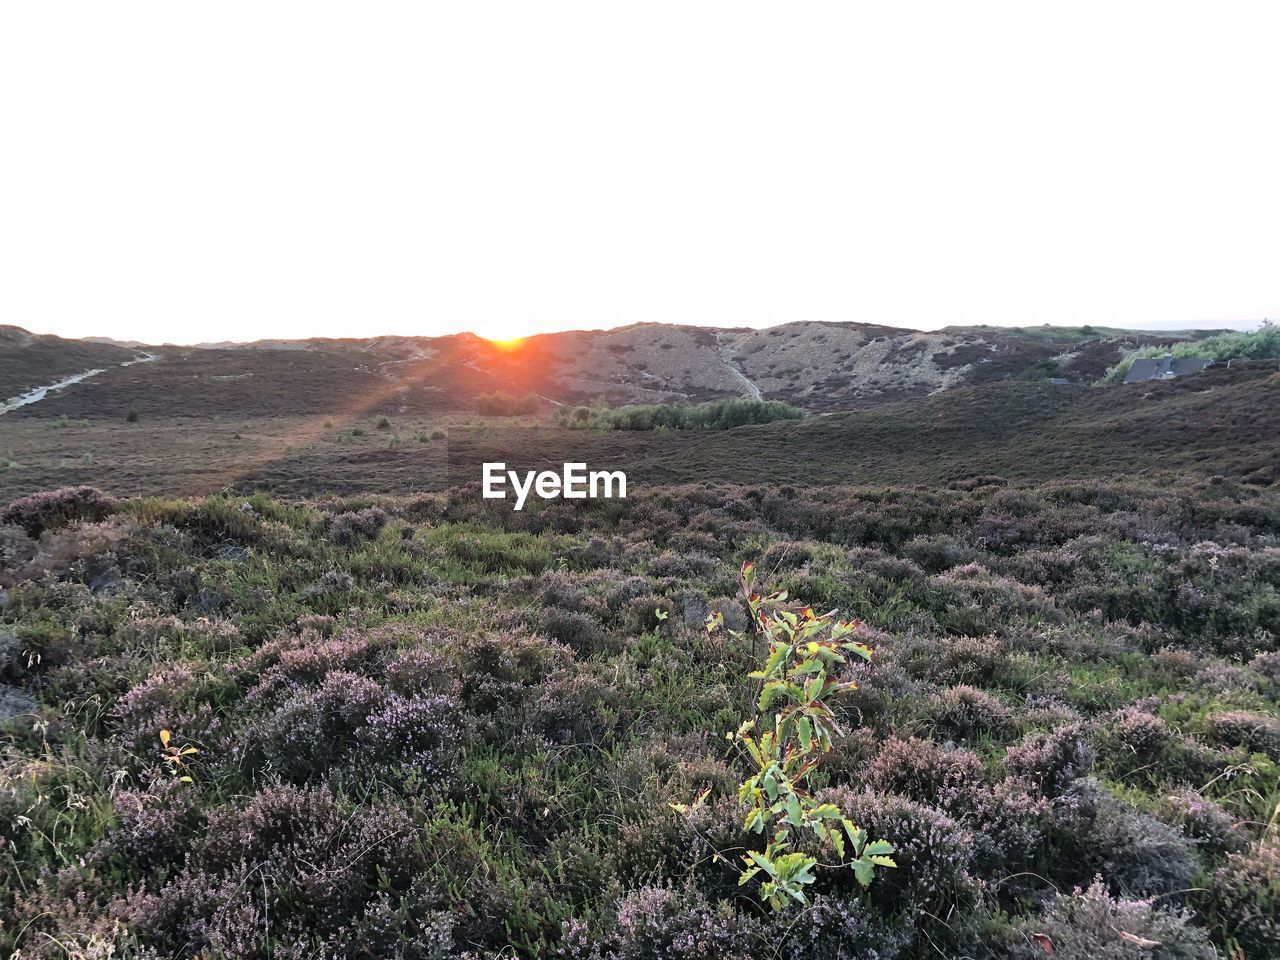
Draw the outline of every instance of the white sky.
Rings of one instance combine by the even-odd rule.
[[[43,332],[177,342],[318,335],[433,334],[469,329],[491,337],[647,320],[757,326],[797,319],[854,320],[927,328],[956,323],[1084,323],[1135,326],[1245,325],[1280,313],[1280,6],[1273,3],[938,3],[540,3],[91,2],[0,4],[0,321]]]

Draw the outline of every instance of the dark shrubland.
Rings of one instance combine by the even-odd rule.
[[[538,412],[540,404],[537,396],[533,394],[513,395],[500,392],[479,395],[475,401],[477,413],[486,416],[508,417],[532,414]]]
[[[24,956],[419,957],[1045,957],[1189,958],[1273,956],[1280,947],[1275,811],[1280,801],[1280,503],[1270,491],[1207,481],[1175,492],[1131,483],[996,484],[989,479],[952,488],[653,487],[624,501],[540,502],[517,514],[460,491],[426,496],[287,502],[260,496],[110,501],[91,492],[59,491],[14,501],[0,526],[0,951]],[[840,665],[836,680],[858,684],[830,701],[841,730],[811,785],[870,833],[893,843],[896,864],[864,889],[848,871],[820,871],[808,909],[776,915],[737,883],[743,849],[762,849],[736,793],[743,772],[724,737],[750,715],[759,689],[743,677],[761,661],[751,639],[703,629],[710,612],[739,632],[748,627],[736,580],[743,560],[755,560],[761,585],[854,619],[873,660]],[[670,809],[711,791],[683,817]]]
[[[628,406],[619,408],[597,407],[577,407],[558,413],[557,420],[563,426],[586,429],[636,431],[675,430],[724,430],[746,425],[768,423],[780,420],[797,420],[806,417],[805,411],[782,401],[734,399],[712,401],[699,404],[661,404]]]

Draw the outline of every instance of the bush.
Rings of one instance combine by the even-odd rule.
[[[1037,787],[1044,796],[1052,798],[1060,796],[1078,779],[1086,775],[1092,767],[1093,753],[1084,738],[1081,725],[1070,724],[1052,732],[1030,734],[1019,743],[1006,749],[1005,765],[1010,775],[1021,778]]]
[[[835,788],[822,792],[821,800],[835,804],[872,836],[892,837],[896,869],[879,872],[870,890],[873,902],[886,911],[896,910],[906,905],[944,915],[954,904],[971,904],[976,893],[968,870],[973,854],[973,835],[952,817],[936,808],[898,795],[857,791],[847,788]],[[843,878],[843,873],[823,874],[831,888],[854,889]]]
[[[46,530],[60,527],[76,521],[99,522],[116,511],[116,501],[96,488],[89,486],[73,486],[37,493],[13,501],[0,511],[0,525],[11,524],[21,527],[30,538],[37,538]]]
[[[617,906],[617,956],[623,960],[678,960],[682,958],[737,957],[748,958],[752,952],[749,938],[730,903],[712,905],[697,891],[676,891],[670,888],[650,887],[631,893]]]
[[[375,899],[380,884],[394,890],[408,888],[425,863],[413,840],[413,825],[401,809],[376,803],[351,808],[322,785],[306,789],[284,786],[266,787],[246,802],[214,811],[196,852],[158,894],[144,896],[131,907],[141,935],[167,951],[174,944],[188,944],[194,951],[229,956],[281,955],[272,946],[313,944],[337,936],[350,918],[360,916]]]
[[[1280,358],[1280,326],[1271,324],[1251,333],[1239,332],[1228,332],[1197,340],[1183,341],[1168,347],[1153,347],[1133,353],[1107,371],[1104,377],[1105,382],[1116,383],[1122,381],[1135,359],[1143,358],[1164,357],[1167,353],[1180,358],[1201,358],[1224,362],[1235,359],[1259,360]]]
[[[403,770],[434,783],[445,783],[452,772],[462,737],[458,703],[452,696],[427,692],[398,693],[371,678],[342,670],[327,671],[315,687],[304,686],[295,680],[283,681],[279,674],[268,676],[248,693],[247,702],[262,707],[260,715],[237,732],[238,747],[233,756],[244,758],[250,767],[268,769],[277,776],[300,783],[324,778],[331,769],[348,768],[385,775]],[[403,686],[403,669],[396,671]],[[402,668],[407,664],[403,658],[396,663]]]
[[[934,742],[915,738],[905,739],[891,737],[885,740],[865,771],[865,783],[879,791],[896,793],[924,801],[938,800],[942,802],[959,792],[968,792],[985,780],[981,759],[973,752],[961,749],[947,750]]]
[[[1231,854],[1213,874],[1202,896],[1207,913],[1238,943],[1247,957],[1272,957],[1280,955],[1280,843],[1270,839],[1248,851]]]
[[[1180,829],[1172,827],[1136,810],[1127,804],[1104,795],[1099,802],[1094,820],[1081,842],[1083,854],[1079,868],[1087,874],[1100,873],[1121,895],[1133,897],[1164,896],[1188,889],[1198,865],[1190,844]]]
[[[806,412],[781,401],[734,399],[692,405],[684,404],[641,405],[599,410],[579,408],[561,413],[558,419],[562,425],[577,428],[636,431],[671,430],[724,430],[751,424],[762,424],[780,420],[797,420],[806,417]]]
[[[1206,851],[1213,857],[1241,851],[1248,845],[1244,835],[1233,818],[1214,801],[1189,788],[1181,788],[1163,794],[1158,798],[1153,811],[1155,816],[1164,822],[1181,829],[1196,845],[1198,849]]]
[[[539,408],[539,398],[532,393],[516,396],[501,392],[496,392],[491,394],[481,395],[476,398],[476,408],[478,413],[485,416],[509,417],[536,413]]]
[[[942,691],[932,697],[930,707],[933,722],[943,732],[961,740],[974,738],[983,734],[1003,735],[1013,728],[1013,716],[1011,710],[993,696],[968,685],[959,685]]]
[[[1251,751],[1266,753],[1274,759],[1280,759],[1280,721],[1273,717],[1246,711],[1228,711],[1213,715],[1209,721],[1209,730],[1218,740],[1233,746],[1239,746]]]
[[[1049,954],[1059,960],[1215,960],[1219,956],[1202,930],[1190,924],[1188,915],[1159,907],[1149,900],[1114,899],[1099,881],[1082,891],[1078,889],[1070,895],[1056,895],[1041,916],[1023,920],[1016,927],[1018,938],[1009,951],[1010,960],[1041,960]]]
[[[327,525],[329,536],[334,542],[345,545],[354,544],[358,539],[374,538],[390,520],[389,515],[379,507],[370,507],[365,509],[342,513],[330,517]]]

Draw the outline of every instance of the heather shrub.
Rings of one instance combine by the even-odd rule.
[[[651,594],[635,598],[628,603],[622,618],[623,629],[630,634],[646,633],[655,629],[675,613],[675,607],[670,599]]]
[[[159,749],[158,735],[163,728],[173,731],[186,741],[211,747],[221,739],[223,732],[221,703],[233,698],[234,686],[227,677],[200,666],[176,664],[160,671],[134,687],[118,700],[112,712],[116,733],[122,748],[152,760]]]
[[[12,574],[34,556],[37,542],[28,537],[24,529],[18,525],[7,523],[0,525],[0,583],[12,583]]]
[[[1249,668],[1270,685],[1280,685],[1280,651],[1260,652],[1250,661]]]
[[[561,420],[564,425],[578,427],[590,426],[597,429],[639,431],[666,430],[723,430],[751,424],[763,424],[778,420],[796,420],[806,416],[806,412],[781,401],[767,400],[727,399],[698,404],[668,404],[638,405],[592,411],[588,419]]]
[[[155,894],[146,895],[134,907],[136,924],[144,937],[160,946],[183,942],[198,950],[233,956],[258,956],[307,945],[308,953],[334,935],[354,916],[362,914],[382,886],[406,888],[425,864],[413,841],[413,825],[401,808],[376,803],[353,807],[335,797],[327,786],[302,789],[290,786],[267,787],[244,803],[218,809],[210,815],[205,836],[180,871]]]
[[[974,752],[962,749],[948,750],[931,741],[914,738],[904,739],[890,737],[883,742],[863,773],[864,782],[878,791],[899,794],[925,801],[935,801],[972,790],[986,779],[981,760]]]
[[[324,777],[334,767],[349,764],[368,770],[385,771],[404,767],[430,782],[444,781],[452,771],[461,732],[457,718],[459,703],[449,696],[422,694],[401,696],[367,677],[341,671],[329,672],[316,688],[297,687],[271,714],[250,725],[239,735],[247,761],[287,779],[300,782]]]
[[[510,417],[536,413],[539,408],[539,400],[535,394],[513,395],[502,392],[496,392],[491,394],[481,395],[476,398],[476,411],[483,416]]]
[[[1055,620],[1057,615],[1052,599],[1039,588],[1025,585],[1011,579],[994,574],[979,563],[967,563],[931,577],[929,581],[932,604],[940,623],[944,623],[951,632],[977,635],[999,629],[1006,621],[1019,617]]]
[[[894,960],[907,955],[916,942],[916,934],[909,914],[885,912],[860,899],[819,895],[814,898],[812,906],[798,917],[783,916],[767,920],[757,940],[757,950],[753,956],[772,955],[789,960]]]
[[[284,632],[246,656],[231,662],[232,673],[249,688],[245,698],[252,704],[274,701],[281,696],[289,696],[298,689],[319,683],[331,672],[379,675],[384,669],[396,646],[408,636],[403,630],[393,629],[364,630],[351,625],[334,637],[329,631],[299,624],[298,633]]]
[[[547,606],[536,616],[536,625],[539,631],[571,648],[577,653],[585,656],[605,650],[610,646],[605,628],[599,619],[591,614]]]
[[[581,575],[564,570],[547,570],[534,580],[537,590],[537,601],[540,607],[554,607],[573,612],[597,613],[600,605],[588,590],[589,581]]]
[[[753,955],[750,921],[741,921],[730,903],[711,904],[697,891],[677,890],[667,887],[647,887],[627,895],[617,906],[616,956],[624,960],[672,960],[715,957],[727,960],[749,960]]]
[[[1010,946],[1007,956],[1021,960],[1040,960],[1047,955],[1063,960],[1213,960],[1219,956],[1202,930],[1191,924],[1188,914],[1160,907],[1153,900],[1115,899],[1099,881],[1082,891],[1078,888],[1070,895],[1057,894],[1040,915],[1022,920],[1016,927],[1016,939]]]
[[[1002,882],[1001,893],[1011,894],[1033,878],[1025,874],[1034,868],[1054,824],[1053,803],[1040,795],[1032,785],[1017,779],[1009,778],[990,784],[981,784],[955,791],[946,801],[947,810],[973,835],[972,874],[983,879],[998,879]]]
[[[1093,764],[1093,752],[1085,739],[1081,725],[1070,724],[1049,733],[1031,733],[1017,744],[1006,748],[1005,767],[1009,774],[1034,784],[1044,796],[1052,798],[1062,795],[1077,779],[1088,774]]]
[[[1218,713],[1209,718],[1208,729],[1214,738],[1229,745],[1243,747],[1248,750],[1265,753],[1275,759],[1280,759],[1280,719],[1248,711],[1237,710]]]
[[[1099,874],[1121,895],[1132,897],[1166,896],[1189,888],[1198,866],[1191,844],[1181,830],[1161,822],[1116,799],[1103,795],[1099,800],[1093,821],[1080,841],[1081,859],[1077,868],[1086,875]]]
[[[532,706],[532,728],[552,743],[584,746],[601,745],[615,728],[625,723],[626,715],[621,713],[620,697],[617,691],[599,678],[587,675],[560,674],[549,678],[540,684],[537,697]]]
[[[1160,794],[1152,812],[1160,820],[1182,830],[1198,849],[1206,852],[1212,857],[1243,850],[1247,845],[1245,834],[1233,818],[1214,801],[1189,788],[1181,788]]]
[[[1094,738],[1102,760],[1122,777],[1133,771],[1147,771],[1164,770],[1156,764],[1173,750],[1178,735],[1163,719],[1138,706],[1130,705],[1111,713],[1099,723]]]
[[[902,584],[912,584],[923,579],[925,574],[921,567],[907,557],[900,557],[872,548],[853,548],[846,553],[846,563],[853,579],[860,584],[869,582],[876,590],[877,599],[883,600],[888,597],[891,589],[901,589]]]
[[[920,536],[912,539],[903,545],[902,551],[907,558],[924,571],[935,574],[960,565],[978,561],[982,556],[982,552],[949,536]]]
[[[1013,712],[994,696],[968,685],[959,685],[944,690],[934,695],[931,699],[929,708],[933,723],[942,732],[957,739],[965,740],[987,734],[999,737],[1009,732],[1014,727]]]
[[[980,682],[986,685],[1002,684],[1010,676],[1010,656],[1005,644],[993,635],[981,636],[959,636],[917,641],[899,654],[899,658],[914,675],[945,685]]]
[[[425,876],[418,876],[406,890],[379,891],[368,900],[350,926],[338,929],[327,943],[331,956],[345,960],[355,960],[372,956],[421,960],[449,960],[460,956],[454,931],[458,917],[451,911],[440,907],[441,895]]]
[[[23,529],[30,538],[38,538],[44,531],[61,527],[76,521],[100,522],[116,510],[116,501],[96,488],[89,486],[75,486],[40,492],[12,501],[0,511],[0,525],[14,525]]]
[[[1248,850],[1229,854],[1224,863],[1213,872],[1199,898],[1206,912],[1240,948],[1246,957],[1268,957],[1280,955],[1280,845],[1272,837]]]
[[[894,794],[856,791],[850,788],[832,788],[822,792],[821,799],[836,805],[871,835],[893,837],[897,869],[881,872],[870,890],[872,901],[882,909],[893,910],[906,906],[943,914],[953,905],[971,903],[975,894],[969,871],[973,852],[973,835],[952,817],[937,808]],[[827,873],[819,892],[857,889],[839,873]]]
[[[112,848],[130,858],[142,869],[149,871],[180,864],[204,825],[204,816],[198,806],[199,796],[190,786],[174,778],[156,778],[145,789],[121,790],[113,796],[112,800],[116,821],[108,840]]]
[[[369,507],[364,509],[334,514],[329,517],[326,525],[329,538],[338,544],[351,545],[362,539],[370,539],[376,537],[391,518],[384,510],[378,507]]]
[[[537,697],[539,685],[549,678],[569,670],[574,661],[573,653],[568,647],[548,638],[516,633],[507,635],[488,635],[450,645],[447,655],[461,681],[459,696],[479,732],[496,737],[523,724],[522,712],[529,701]]]

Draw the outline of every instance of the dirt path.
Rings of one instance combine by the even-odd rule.
[[[763,400],[762,393],[755,383],[744,374],[730,354],[730,348],[723,343],[722,333],[716,331],[717,348],[722,360],[733,375],[743,384],[751,398],[757,400]]]
[[[96,368],[71,376],[52,384],[38,387],[0,403],[0,416],[17,409],[40,401],[46,398],[49,393],[58,391],[68,386],[81,382],[104,372],[108,368]],[[124,362],[119,365],[125,367],[140,363],[154,361],[158,356],[154,354],[147,354],[129,361]]]

